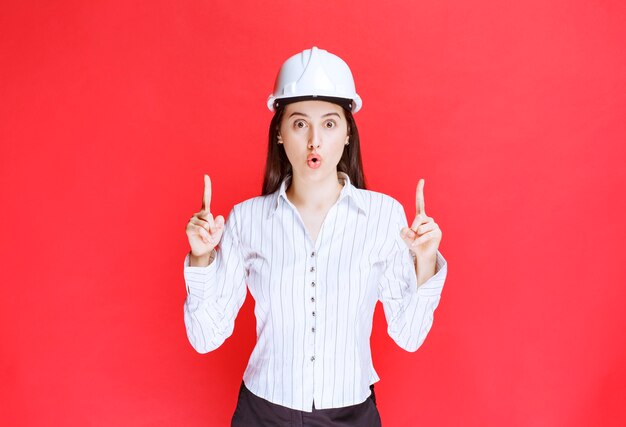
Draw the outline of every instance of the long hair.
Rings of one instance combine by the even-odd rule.
[[[278,190],[282,181],[288,176],[292,174],[292,168],[282,144],[278,144],[278,135],[284,110],[284,106],[277,109],[270,123],[269,130],[268,147],[264,179],[262,189],[262,195],[270,194]],[[346,117],[348,126],[349,144],[345,147],[341,158],[336,169],[347,174],[352,184],[358,188],[365,189],[366,185],[363,170],[358,130],[352,114],[349,110],[344,108],[344,112]]]

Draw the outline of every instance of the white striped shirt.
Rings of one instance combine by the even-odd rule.
[[[316,241],[312,241],[296,208],[286,197],[287,180],[272,194],[253,198],[234,206],[228,218],[214,262],[206,267],[189,267],[189,253],[185,260],[184,275],[188,293],[184,306],[184,318],[189,341],[198,352],[205,353],[216,349],[232,334],[236,316],[246,297],[246,284],[255,301],[257,341],[243,376],[247,388],[258,396],[279,405],[311,413],[314,400],[316,409],[336,408],[363,403],[370,394],[369,385],[380,380],[372,364],[370,341],[374,309],[378,299],[382,302],[390,336],[403,349],[414,352],[421,345],[430,329],[447,273],[447,264],[441,253],[437,253],[436,274],[418,288],[415,268],[409,251],[400,236],[400,229],[408,224],[401,204],[387,195],[354,187],[344,173],[345,184],[337,201],[327,213]]]

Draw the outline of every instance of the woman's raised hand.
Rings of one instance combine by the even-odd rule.
[[[425,212],[425,207],[423,190],[424,186],[424,179],[420,179],[417,186],[416,195],[416,216],[410,228],[404,227],[401,231],[402,238],[411,251],[415,254],[418,260],[436,260],[437,251],[442,237],[442,233],[438,225],[434,222],[433,218],[428,217]]]
[[[191,255],[200,258],[208,258],[213,250],[218,244],[221,238],[224,228],[224,217],[220,215],[214,218],[210,210],[211,194],[212,194],[210,177],[204,174],[204,191],[201,210],[192,216],[186,227],[186,231],[191,249]]]

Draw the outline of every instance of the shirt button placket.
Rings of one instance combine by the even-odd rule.
[[[315,320],[316,312],[316,280],[316,252],[312,251],[310,255],[310,266],[309,270],[310,276],[310,298],[309,298],[311,306],[310,311],[312,318],[312,322],[311,333],[315,334],[316,328],[316,318]],[[312,354],[310,358],[311,362],[315,362],[315,354]],[[313,347],[315,352],[315,338],[313,339],[314,346]]]

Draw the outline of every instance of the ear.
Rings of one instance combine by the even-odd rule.
[[[279,132],[277,135],[277,143],[279,144],[283,144],[282,136],[281,136]]]
[[[346,136],[345,145],[349,145],[349,135]]]

